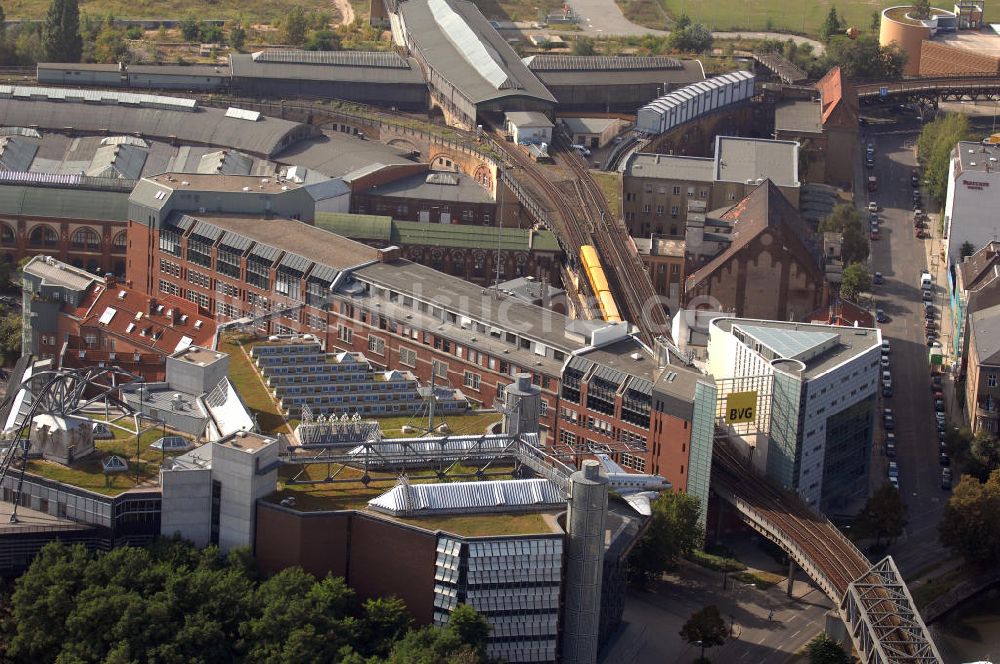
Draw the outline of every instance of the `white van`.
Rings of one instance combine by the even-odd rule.
[[[920,278],[920,286],[922,290],[929,290],[933,288],[933,283],[931,274],[926,271],[922,271]]]

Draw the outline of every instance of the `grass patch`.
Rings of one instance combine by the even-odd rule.
[[[835,6],[839,15],[847,25],[866,31],[870,29],[872,14],[897,3],[890,0],[877,0],[867,3],[846,3],[833,0],[818,0],[814,2],[799,2],[795,0],[718,0],[714,2],[693,2],[689,0],[619,0],[623,13],[633,21],[651,28],[662,29],[664,22],[662,15],[668,16],[667,22],[682,14],[687,14],[693,21],[702,23],[712,30],[721,31],[778,31],[816,36],[831,7]],[[988,4],[986,8],[986,20],[993,23],[1000,15],[1000,8]],[[659,13],[647,5],[658,5]]]
[[[488,19],[506,21],[521,21],[534,22],[548,14],[553,13],[561,9],[562,3],[555,0],[473,0],[474,3]]]
[[[759,571],[757,572],[738,572],[731,575],[731,578],[745,584],[752,584],[762,590],[770,588],[785,580],[785,577],[772,573]]]
[[[540,513],[519,514],[450,515],[446,516],[398,519],[399,521],[430,530],[444,530],[457,535],[471,537],[484,536],[537,534],[552,532],[552,528]]]
[[[136,455],[136,437],[112,428],[115,439],[95,441],[95,452],[85,458],[67,466],[54,462],[38,459],[29,461],[26,468],[29,473],[109,496],[114,496],[136,486],[136,474],[138,464],[139,484],[158,479],[160,462],[165,458],[175,456],[179,453],[164,453],[150,448],[151,444],[164,435],[161,427],[155,427],[138,437],[138,462]],[[129,461],[129,468],[127,472],[105,475],[100,461],[113,453]],[[183,435],[168,429],[166,435]]]
[[[248,408],[255,417],[262,433],[272,435],[279,433],[291,433],[291,429],[283,414],[269,392],[261,381],[260,375],[248,356],[254,342],[250,336],[231,335],[221,338],[218,350],[229,354],[230,358],[228,377]]]
[[[498,413],[491,411],[483,411],[456,415],[436,416],[436,426],[446,422],[450,430],[449,435],[474,435],[484,433],[488,427],[500,421],[501,417]],[[426,416],[412,415],[405,415],[391,417],[377,418],[382,430],[383,437],[388,438],[410,437],[422,435],[422,433],[402,433],[402,426],[409,425],[419,428],[426,428],[427,422]]]
[[[741,572],[746,570],[747,566],[740,561],[733,558],[713,554],[700,550],[695,550],[690,557],[691,561],[703,567],[717,571],[736,572]]]
[[[301,511],[312,511],[365,509],[368,501],[391,489],[398,479],[398,474],[393,472],[373,472],[369,475],[374,481],[367,486],[360,482],[363,472],[356,468],[331,464],[315,464],[307,466],[283,466],[279,473],[279,486],[277,492],[267,499],[273,502],[278,502],[287,497],[295,497],[295,508]],[[447,472],[446,481],[468,481],[477,468],[458,465]],[[489,468],[490,479],[512,479],[513,467],[500,465]],[[297,478],[318,481],[333,477],[337,480],[359,480],[350,482],[330,482],[315,484],[288,484],[289,480],[298,475],[301,470],[303,475]],[[439,481],[435,479],[425,479],[411,478],[411,483],[425,483]],[[415,474],[431,472],[428,470],[416,470]]]
[[[622,217],[621,184],[621,176],[617,173],[611,173],[596,171],[590,171],[590,174],[599,186],[611,209],[619,218]]]
[[[307,12],[326,9],[306,0],[215,0],[211,2],[200,2],[196,0],[166,0],[160,3],[149,0],[85,0],[80,3],[80,13],[98,17],[112,15],[117,18],[146,19],[180,19],[192,14],[200,19],[234,19],[242,16],[251,22],[278,22],[295,6],[301,7]],[[3,3],[7,18],[27,18],[44,19],[50,0],[8,0]],[[365,4],[365,15],[367,15],[367,2]],[[331,4],[329,12],[335,12]]]
[[[669,30],[672,23],[659,0],[615,0],[617,4],[626,18],[634,23],[653,29],[662,30]]]
[[[930,579],[918,585],[910,584],[909,588],[915,604],[918,609],[922,608],[943,595],[956,586],[972,578],[976,574],[975,570],[963,566],[952,570],[941,575]]]

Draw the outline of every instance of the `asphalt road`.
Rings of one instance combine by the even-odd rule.
[[[928,244],[941,240],[918,240],[913,236],[910,174],[916,163],[912,146],[917,136],[913,134],[871,136],[876,148],[875,168],[868,172],[861,168],[865,177],[872,172],[879,178],[879,192],[871,199],[858,196],[859,208],[874,199],[880,206],[881,240],[871,242],[872,270],[883,273],[885,283],[874,288],[877,304],[891,319],[881,326],[883,335],[891,344],[891,368],[895,396],[883,400],[883,406],[893,409],[901,490],[908,509],[908,523],[905,534],[890,551],[904,575],[911,574],[946,555],[937,540],[937,528],[948,493],[940,488],[940,470],[930,377],[919,276],[928,265]],[[872,471],[876,486],[886,477],[886,460],[883,455]],[[946,303],[945,284],[937,283],[935,303],[939,312]],[[876,441],[881,451],[881,423]],[[935,215],[928,226],[938,223]]]
[[[600,664],[686,664],[696,659],[699,650],[679,637],[680,629],[691,614],[709,605],[716,605],[731,628],[731,636],[723,646],[710,649],[706,654],[712,661],[733,664],[784,664],[796,659],[795,653],[825,628],[826,613],[833,607],[822,592],[802,580],[795,582],[793,599],[786,598],[784,582],[765,590],[729,580],[726,589],[721,588],[721,574],[689,563],[682,563],[676,574],[669,575],[655,587],[655,593],[628,589],[624,617],[624,629],[617,634],[601,653]]]

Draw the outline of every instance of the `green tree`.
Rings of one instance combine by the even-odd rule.
[[[0,352],[8,361],[17,359],[21,353],[21,339],[22,317],[19,313],[4,310],[0,319]]]
[[[200,38],[204,43],[215,44],[219,44],[224,43],[224,34],[223,29],[220,25],[204,22],[199,25]]]
[[[131,58],[125,31],[110,24],[106,24],[98,33],[94,41],[93,56],[96,62],[103,63],[110,63],[129,62]]]
[[[341,49],[341,42],[340,37],[336,32],[326,29],[314,31],[304,46],[305,50],[320,51],[336,51]]]
[[[963,476],[952,492],[939,525],[939,539],[944,546],[964,557],[967,562],[974,565],[993,566],[1000,560],[1000,524],[995,517],[1000,511],[1000,469],[992,472],[986,482],[982,483],[974,477],[967,475]]]
[[[281,39],[283,43],[293,45],[300,45],[304,43],[306,39],[306,33],[308,26],[308,20],[302,8],[298,6],[293,6],[288,12],[282,23],[281,30]]]
[[[975,246],[969,241],[965,241],[960,248],[960,255],[962,259],[972,256],[975,252]]]
[[[865,505],[854,520],[858,534],[862,537],[875,538],[875,547],[880,547],[884,539],[890,544],[903,533],[907,521],[906,517],[907,511],[900,494],[891,484],[886,483],[870,496]]]
[[[946,196],[948,181],[948,172],[952,153],[959,141],[970,140],[972,134],[967,117],[963,114],[951,113],[939,116],[933,121],[924,125],[917,142],[917,158],[923,168],[923,177],[928,195],[942,205]]]
[[[728,630],[719,610],[715,605],[709,605],[691,615],[680,630],[680,636],[690,644],[701,648],[701,658],[704,659],[704,650],[717,646],[724,645]]]
[[[821,633],[809,642],[806,648],[810,664],[851,664],[851,658],[841,645],[832,639],[825,633]]]
[[[0,41],[4,38],[6,30],[5,21],[5,13],[2,5],[0,5]]]
[[[1000,467],[1000,444],[996,436],[986,431],[979,431],[972,439],[968,447],[968,459],[967,466],[970,473],[982,481],[986,481],[992,472]]]
[[[196,16],[190,13],[189,15],[185,16],[180,23],[180,28],[183,39],[188,42],[196,42],[200,40],[201,24]]]
[[[840,66],[844,74],[851,80],[892,80],[901,78],[906,62],[906,55],[895,42],[885,46],[880,46],[877,35],[863,34],[852,40],[845,36],[834,36],[828,39],[827,51],[823,63],[826,70],[835,66]]]
[[[578,37],[573,41],[571,51],[574,56],[588,56],[593,55],[597,52],[593,41],[590,37]]]
[[[909,15],[916,19],[925,20],[929,19],[931,14],[929,0],[913,0],[912,5],[912,9],[909,13]]]
[[[820,36],[822,41],[829,42],[833,36],[839,34],[843,29],[843,25],[839,17],[835,6],[831,6],[826,18],[820,29]]]
[[[668,44],[670,48],[678,51],[694,53],[701,53],[710,49],[713,41],[711,32],[703,25],[699,23],[690,23],[689,18],[686,22],[679,19],[677,25],[683,25],[683,27],[675,27],[671,32],[668,38]]]
[[[485,658],[487,642],[491,628],[487,621],[471,607],[460,603],[450,615],[447,629],[452,632],[463,644],[472,648],[481,658]]]
[[[686,493],[664,492],[651,505],[651,518],[645,534],[632,551],[629,561],[634,580],[641,584],[648,583],[673,566],[678,558],[689,554],[700,544],[704,530],[699,522],[700,514],[699,502],[697,498]]]
[[[412,620],[403,601],[396,597],[366,600],[363,607],[365,618],[365,630],[360,641],[368,646],[362,654],[370,656],[386,657],[391,651],[392,645],[405,635],[411,624]]]
[[[845,299],[856,302],[860,294],[871,289],[872,281],[871,274],[865,265],[856,262],[850,264],[843,270],[840,288],[840,295]]]
[[[828,232],[841,233],[842,237],[841,251],[843,263],[847,265],[854,263],[864,263],[867,259],[870,247],[861,218],[856,209],[851,204],[841,204],[834,207],[830,214],[822,220],[818,226],[818,231],[822,233]]]
[[[234,50],[241,51],[246,41],[247,36],[247,32],[242,20],[238,20],[229,27],[228,43]]]
[[[42,43],[45,55],[48,60],[54,62],[79,62],[81,58],[83,49],[83,43],[80,31],[80,22],[79,9],[77,0],[52,0],[42,27]]]
[[[871,33],[877,34],[880,32],[881,18],[881,13],[877,11],[873,11],[871,14],[870,27]]]

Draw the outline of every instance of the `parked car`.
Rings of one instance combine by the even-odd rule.
[[[878,212],[878,204],[875,202],[870,202],[868,205],[868,211],[871,212]]]
[[[889,320],[887,316],[884,311],[885,310],[880,309],[876,309],[875,317],[877,322],[881,323],[885,323]]]
[[[873,284],[877,285],[881,285],[883,282],[883,276],[881,272],[875,272],[873,276]]]
[[[894,431],[894,419],[892,415],[886,415],[884,418],[884,426],[885,430],[890,431]]]
[[[921,228],[917,228],[914,232],[914,237],[917,239],[927,239],[929,236],[925,230]]]
[[[881,379],[883,386],[892,386],[892,378],[889,370],[882,371]]]
[[[950,467],[950,457],[945,453],[941,453],[939,456],[939,462],[942,467]]]
[[[952,476],[950,468],[943,468],[941,474],[941,488],[944,490],[950,490],[952,485]]]
[[[936,399],[934,405],[936,413],[945,413],[945,402],[941,399]]]
[[[888,464],[888,477],[898,477],[899,473],[898,466],[897,462],[891,460]]]
[[[917,189],[920,185],[918,172],[915,170],[911,170],[911,186]]]
[[[880,360],[880,364],[883,369],[889,369],[890,365],[890,360],[888,355],[882,355]]]
[[[871,231],[870,235],[870,239],[874,241],[876,240],[880,240],[880,234],[877,228]]]
[[[883,353],[890,353],[891,349],[889,340],[887,339],[883,339],[881,347]]]
[[[900,490],[900,486],[899,482],[898,477],[889,477],[889,482],[891,486],[898,491]]]
[[[933,375],[931,378],[931,390],[940,389],[942,386],[942,376],[938,375]]]

